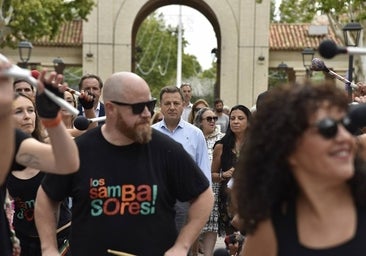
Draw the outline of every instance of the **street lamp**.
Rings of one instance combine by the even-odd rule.
[[[351,22],[345,25],[342,30],[343,30],[345,45],[348,46],[356,47],[358,45],[360,37],[361,31],[363,29],[360,23],[351,21]],[[351,83],[353,79],[353,55],[349,55],[348,75],[348,79]],[[349,101],[351,102],[353,101],[352,96],[352,88],[348,82],[347,84],[347,89]]]
[[[211,54],[212,62],[216,62],[218,58],[218,49],[217,48],[213,48],[211,51]]]
[[[306,47],[302,52],[303,67],[304,66],[306,70],[306,77],[308,78],[312,76],[312,72],[311,72],[310,68],[312,64],[312,61],[314,57],[315,52],[313,48]]]
[[[282,61],[277,67],[279,71],[278,77],[280,81],[278,82],[282,83],[280,84],[288,82],[288,65]]]
[[[22,62],[21,65],[24,68],[28,67],[27,66],[27,62],[30,60],[32,48],[33,48],[31,43],[28,41],[22,41],[18,43],[19,56]]]
[[[61,58],[59,57],[58,57],[53,60],[53,62],[54,68],[57,74],[63,74],[65,68],[65,64]]]

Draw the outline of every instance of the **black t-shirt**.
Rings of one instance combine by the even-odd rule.
[[[194,199],[209,187],[209,182],[200,169],[186,152],[181,145],[165,135],[153,129],[152,140],[146,144],[133,144],[125,146],[116,146],[109,143],[102,136],[100,126],[87,132],[76,139],[80,156],[80,168],[77,173],[65,176],[47,174],[42,184],[44,191],[54,200],[61,200],[68,196],[73,197],[71,251],[73,256],[96,256],[109,255],[106,249],[111,249],[138,255],[161,255],[174,244],[177,234],[174,218],[175,214],[174,207],[176,200],[187,201]]]
[[[1,256],[5,256],[12,255],[12,244],[10,238],[10,233],[9,224],[3,207],[5,202],[5,194],[6,190],[4,185],[2,183],[0,190],[0,207],[1,205],[0,214],[0,254]],[[18,168],[18,170],[20,170],[24,168],[19,165],[15,162],[15,157],[17,152],[18,152],[20,145],[23,140],[28,138],[29,136],[25,134],[19,130],[15,130],[15,151],[14,158],[12,166],[12,170],[14,168]]]
[[[41,171],[34,176],[30,178],[26,179],[22,179],[18,178],[11,173],[7,176],[6,186],[8,190],[9,194],[14,200],[14,210],[13,225],[16,233],[18,237],[38,237],[38,231],[37,231],[34,219],[34,211],[35,201],[38,189],[45,174],[45,173]],[[71,213],[67,205],[67,202],[62,202],[60,209],[60,214],[59,222],[58,226],[60,227],[64,225],[71,220]]]
[[[327,248],[317,249],[306,247],[300,243],[297,227],[296,218],[296,210],[295,201],[287,202],[287,207],[283,207],[283,204],[277,204],[272,210],[272,214],[271,218],[273,225],[276,237],[278,250],[277,255],[280,256],[294,256],[292,255],[301,256],[360,256],[365,255],[366,249],[365,236],[366,238],[366,208],[357,208],[357,225],[355,234],[353,238],[341,244]],[[285,212],[283,208],[287,209]]]

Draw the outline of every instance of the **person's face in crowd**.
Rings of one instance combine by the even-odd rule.
[[[64,97],[65,101],[66,101],[71,105],[74,107],[76,107],[76,103],[73,96],[70,92],[66,91],[64,93]],[[61,108],[61,111],[62,115],[67,116],[72,115],[69,111],[64,108]]]
[[[185,102],[188,103],[190,102],[192,96],[192,92],[191,87],[187,85],[183,85],[180,89],[183,95],[184,99]]]
[[[238,109],[234,110],[233,110],[230,115],[230,129],[231,129],[233,133],[241,133],[245,131],[248,126],[248,119],[245,113],[242,111]]]
[[[202,130],[205,135],[208,134],[210,134],[214,132],[216,125],[217,118],[216,114],[212,111],[210,110],[206,110],[202,115],[202,119],[201,124]]]
[[[88,91],[94,94],[95,96],[95,103],[97,103],[98,102],[101,95],[101,88],[100,88],[98,80],[94,78],[87,78],[85,79],[84,79],[81,86],[81,90]]]
[[[28,83],[24,81],[20,81],[15,84],[14,87],[15,92],[20,93],[22,93],[32,98],[34,98],[34,94],[33,87]]]
[[[216,112],[220,112],[219,113],[223,112],[223,105],[220,101],[219,103],[215,104],[215,108]]]
[[[122,134],[133,141],[141,144],[148,143],[151,139],[152,130],[151,125],[151,120],[152,114],[146,105],[141,109],[142,111],[138,113],[134,112],[132,106],[120,105],[112,103],[115,107],[114,111],[116,120],[115,124],[115,128]],[[151,102],[150,90],[146,89],[146,91],[142,91],[140,95],[125,95],[125,100],[122,101],[125,103],[131,103],[135,104],[138,103]],[[150,103],[151,107],[151,110],[153,110],[156,104]]]
[[[195,106],[194,111],[196,113],[201,109],[207,107],[204,103],[199,103]]]
[[[21,96],[14,100],[13,105],[13,115],[14,119],[15,127],[21,130],[25,133],[31,135],[35,129],[36,115],[35,109],[33,104],[32,101],[25,97]]]
[[[161,104],[161,111],[163,114],[164,118],[167,123],[174,122],[178,123],[181,117],[183,110],[183,101],[179,92],[174,92],[176,93],[165,93],[162,95]]]
[[[354,162],[356,146],[355,139],[345,128],[341,123],[334,123],[332,136],[325,136],[320,133],[323,129],[319,129],[319,122],[328,118],[337,122],[343,119],[347,113],[335,107],[327,108],[323,106],[315,112],[309,121],[309,126],[299,138],[295,149],[289,157],[289,162],[293,170],[294,175],[301,187],[302,182],[311,182],[334,185],[342,183],[352,177],[354,173]],[[328,127],[327,134],[329,135],[330,125],[322,127]]]

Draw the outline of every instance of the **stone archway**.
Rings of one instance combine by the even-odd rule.
[[[83,58],[83,66],[84,72],[95,73],[106,79],[111,73],[122,70],[132,71],[134,42],[137,30],[142,21],[150,12],[159,7],[171,4],[180,4],[189,6],[201,12],[212,23],[218,39],[219,65],[218,76],[217,95],[223,99],[226,105],[232,106],[239,103],[250,106],[254,103],[258,94],[266,90],[268,81],[269,41],[269,19],[270,1],[236,0],[225,1],[203,0],[96,0],[97,7],[92,11],[88,21],[83,23],[83,56],[91,52],[96,57],[91,61]]]
[[[135,52],[135,42],[137,33],[140,26],[144,19],[152,12],[158,8],[166,5],[177,4],[180,2],[180,4],[186,5],[195,9],[203,14],[209,21],[213,27],[216,35],[218,49],[220,49],[221,37],[220,27],[218,23],[217,17],[208,4],[203,1],[196,1],[192,0],[182,1],[176,1],[163,0],[161,1],[148,1],[140,10],[137,15],[134,23],[132,28],[132,32],[131,65],[131,70],[135,72]],[[221,69],[220,60],[220,51],[217,51],[216,55],[217,59],[217,69],[215,86],[214,91],[214,97],[216,98],[220,96],[220,67]],[[205,49],[208,51],[211,49]],[[171,3],[175,2],[177,3]]]

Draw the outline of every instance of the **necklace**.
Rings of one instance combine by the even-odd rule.
[[[239,142],[236,142],[235,145],[234,152],[236,156],[237,160],[238,159],[240,155],[240,151],[243,143]]]

